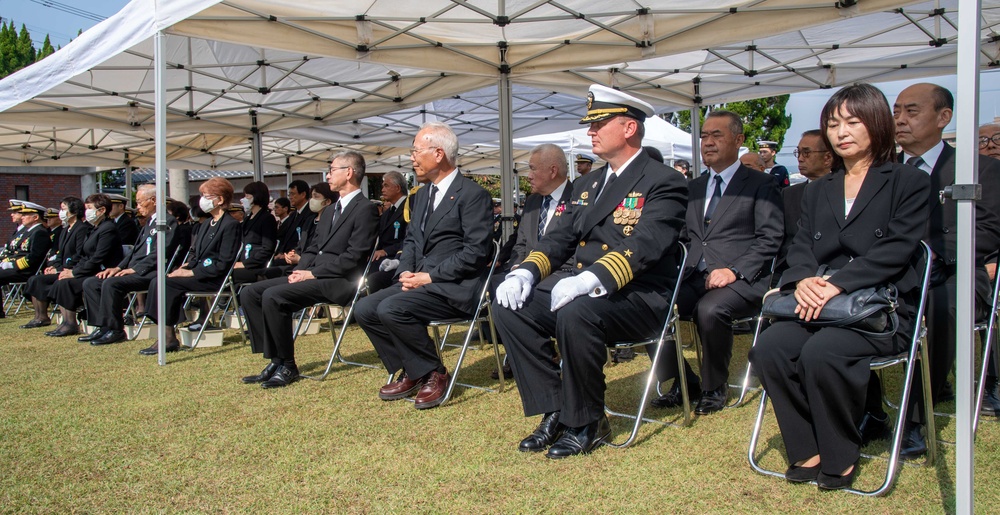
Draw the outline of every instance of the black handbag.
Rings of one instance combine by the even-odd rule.
[[[762,309],[762,317],[774,320],[793,320],[807,326],[818,327],[839,327],[848,328],[869,336],[892,336],[898,328],[897,304],[897,291],[895,285],[889,283],[883,286],[864,288],[848,293],[839,294],[828,301],[821,310],[817,318],[808,322],[802,321],[795,312],[798,302],[794,296],[794,291],[774,291],[765,296]],[[828,269],[823,264],[816,275],[826,278],[837,271]]]

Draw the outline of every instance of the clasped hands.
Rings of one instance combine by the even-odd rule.
[[[533,275],[526,270],[517,269],[507,275],[505,281],[498,286],[496,292],[497,301],[504,307],[513,310],[520,309],[530,294],[533,284]],[[576,276],[566,277],[558,281],[550,293],[550,310],[554,312],[568,304],[572,300],[582,295],[590,293],[593,289],[584,274]]]
[[[809,277],[799,281],[796,285],[794,295],[798,304],[795,309],[795,313],[798,314],[800,319],[805,322],[809,322],[818,318],[822,309],[828,301],[843,291],[842,289],[835,285],[820,277]]]

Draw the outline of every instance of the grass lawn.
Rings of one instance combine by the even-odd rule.
[[[147,340],[100,347],[43,336],[44,329],[19,330],[28,317],[0,320],[0,354],[5,364],[0,380],[0,512],[222,512],[226,513],[377,512],[667,512],[700,513],[775,512],[932,513],[953,511],[954,446],[944,445],[936,468],[904,466],[889,497],[872,499],[796,485],[754,473],[747,463],[747,445],[759,398],[755,394],[745,406],[698,419],[688,429],[645,424],[639,442],[627,450],[604,447],[587,456],[558,461],[516,451],[516,445],[539,421],[523,417],[516,388],[498,394],[460,388],[448,405],[421,413],[406,401],[382,402],[376,393],[387,377],[382,371],[338,365],[325,382],[301,381],[285,389],[267,390],[242,384],[238,378],[259,371],[265,363],[229,331],[226,346],[170,354],[165,368],[136,351],[152,343]],[[1000,423],[985,422],[976,445],[975,511],[989,514],[1000,505]],[[607,367],[609,405],[633,410],[647,360],[642,356],[633,362]],[[303,373],[321,372],[332,346],[329,332],[300,338],[297,357]],[[492,352],[470,351],[463,381],[491,385]],[[374,363],[378,360],[363,332],[351,326],[344,347],[346,357]],[[765,464],[783,471],[785,464],[774,420],[770,415],[763,439]],[[858,486],[875,487],[885,463],[863,460]],[[954,441],[954,420],[938,417],[939,439]],[[678,422],[681,410],[650,410],[646,413]],[[624,420],[611,421],[618,441],[627,430]],[[445,351],[449,369],[457,357],[456,348]],[[744,356],[749,341],[743,338],[736,356]],[[745,364],[745,358],[734,364],[734,374]],[[876,443],[870,452],[886,448]]]

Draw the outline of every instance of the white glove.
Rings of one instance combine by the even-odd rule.
[[[551,311],[555,312],[577,297],[583,295],[598,291],[602,286],[598,278],[593,273],[588,271],[572,277],[567,277],[558,281],[551,291]]]
[[[7,261],[0,263],[0,269],[12,269],[15,267],[14,266],[13,262]]]
[[[503,307],[516,310],[522,307],[532,289],[533,276],[529,271],[519,269],[511,272],[506,276],[505,281],[498,286],[496,292],[496,299]]]
[[[394,270],[400,265],[400,260],[394,259],[386,259],[381,262],[379,266],[379,270],[385,272]]]

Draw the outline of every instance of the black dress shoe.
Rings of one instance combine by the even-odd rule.
[[[64,337],[79,334],[79,326],[73,325],[75,326],[64,326],[64,329],[54,331],[50,333],[45,333],[49,336],[54,337]]]
[[[725,384],[718,389],[711,391],[702,391],[701,397],[695,409],[695,413],[699,415],[706,415],[720,411],[725,408],[728,398],[728,385]]]
[[[927,447],[925,439],[921,432],[923,424],[908,424],[904,429],[904,436],[901,446],[900,457],[905,460],[911,460],[916,459],[927,453]]]
[[[278,363],[271,362],[257,375],[246,376],[241,379],[242,382],[246,384],[263,383],[271,378],[280,366]]]
[[[519,451],[524,452],[538,452],[544,450],[551,445],[561,435],[563,428],[559,421],[559,412],[553,412],[544,415],[538,427],[527,437],[520,442],[519,447]]]
[[[121,342],[127,340],[127,336],[125,332],[121,330],[108,330],[99,338],[95,339],[90,342],[91,345],[96,346],[106,345]]]
[[[994,376],[987,376],[985,380],[985,389],[981,412],[982,415],[987,416],[1000,417],[1000,396],[998,396],[998,378]]]
[[[63,330],[66,326],[65,324],[59,324],[55,329],[48,331],[44,333],[46,336],[53,336],[57,333]]]
[[[956,397],[952,386],[950,382],[945,382],[941,387],[938,396],[933,400],[934,404],[942,403],[945,402],[954,401]]]
[[[803,483],[812,481],[816,481],[820,473],[821,463],[810,467],[790,465],[785,474],[785,478],[788,482],[797,483]]]
[[[658,408],[664,408],[677,407],[682,405],[683,401],[681,393],[680,381],[675,379],[670,389],[664,394],[652,400],[651,405]],[[701,394],[700,385],[697,380],[688,380],[688,384],[689,402],[694,403],[700,399]]]
[[[560,459],[579,454],[588,454],[602,444],[611,435],[611,428],[606,416],[602,414],[599,419],[585,426],[574,428],[565,428],[562,435],[548,450],[546,457],[553,459]]]
[[[299,371],[294,365],[290,367],[285,365],[278,366],[278,368],[268,380],[261,383],[261,387],[266,389],[282,387],[289,385],[299,378]]]
[[[858,471],[858,463],[856,460],[850,472],[845,475],[830,475],[820,472],[816,479],[819,489],[828,490],[837,490],[849,488],[851,487]]]
[[[93,341],[100,338],[104,335],[106,331],[101,328],[96,328],[93,332],[88,335],[81,336],[77,340],[84,343]]]
[[[154,342],[151,346],[140,350],[138,354],[145,355],[158,355],[158,342]],[[179,341],[171,341],[173,342],[168,342],[165,348],[165,352],[175,352],[179,350]]]
[[[513,373],[511,367],[507,363],[502,366],[503,377],[506,379],[513,379]],[[496,369],[492,370],[490,375],[493,380],[499,380],[500,376],[500,371]]]
[[[888,425],[888,415],[884,412],[878,414],[866,411],[858,428],[862,438],[862,446],[867,445],[874,441],[887,439],[892,435]]]
[[[43,321],[33,319],[25,324],[20,326],[21,329],[30,329],[49,326],[51,325],[51,320]]]
[[[135,319],[130,315],[126,315],[123,319],[123,324],[127,326],[133,325],[137,325],[135,323]]]

